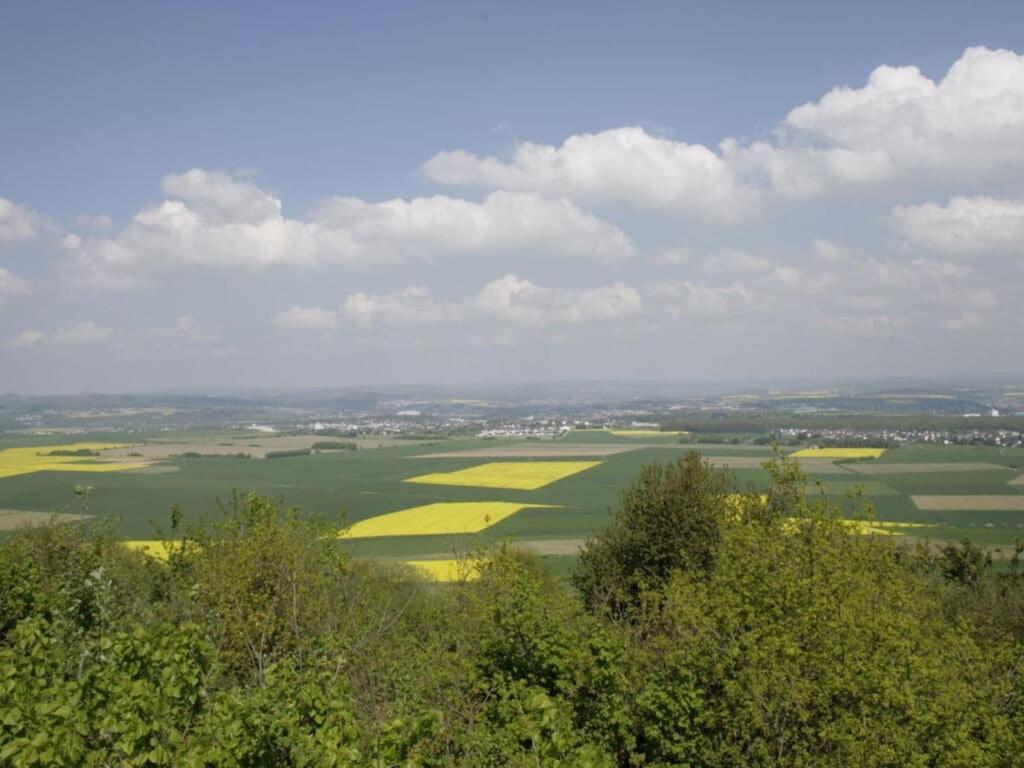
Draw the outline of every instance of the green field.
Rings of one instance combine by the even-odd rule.
[[[500,540],[531,542],[562,570],[575,544],[605,524],[620,492],[628,486],[644,464],[671,459],[696,448],[708,457],[771,457],[770,449],[753,446],[681,444],[677,436],[635,439],[636,449],[607,456],[596,467],[532,491],[403,483],[409,477],[468,468],[489,461],[481,458],[416,458],[427,454],[495,446],[497,440],[447,440],[439,444],[395,444],[385,447],[272,459],[204,458],[169,458],[147,469],[105,473],[41,472],[0,479],[0,510],[79,512],[73,490],[76,483],[92,486],[90,513],[114,516],[125,538],[152,538],[157,527],[169,526],[171,504],[179,506],[187,523],[215,510],[214,499],[226,497],[235,489],[270,494],[306,511],[321,514],[331,521],[355,521],[411,507],[444,501],[509,501],[552,506],[522,510],[478,535],[393,537],[345,542],[360,557],[430,557],[471,550],[484,543]],[[954,472],[918,471],[906,466],[893,473],[858,473],[837,464],[834,472],[812,475],[808,491],[841,498],[860,490],[883,521],[929,523],[938,527],[907,530],[907,535],[944,542],[966,534],[986,546],[1008,548],[1024,533],[1024,512],[972,510],[967,503],[963,511],[921,511],[912,502],[911,494],[1023,494],[1024,486],[1007,484],[1024,472],[1024,450],[959,447],[909,447],[888,451],[876,464],[926,465],[937,463],[992,464],[997,468]],[[77,435],[73,438],[0,438],[0,448],[108,439],[125,443],[124,436]],[[622,444],[623,439],[598,431],[576,431],[566,441],[533,443],[540,447],[611,442]],[[738,469],[733,472],[740,490],[763,487],[769,476],[762,469]],[[544,457],[535,461],[570,459],[571,452],[562,457]],[[236,442],[245,440],[236,432],[224,437]]]

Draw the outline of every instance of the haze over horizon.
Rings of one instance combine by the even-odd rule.
[[[477,2],[429,6],[246,5],[22,4],[6,9],[0,35],[0,148],[0,392],[100,392],[584,380],[683,381],[955,376],[995,370],[1024,377],[1024,38],[1024,6],[1014,3],[849,5],[732,3],[697,8],[680,4],[516,6]]]

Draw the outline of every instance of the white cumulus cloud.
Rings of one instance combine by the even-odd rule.
[[[274,318],[274,324],[278,327],[286,330],[309,331],[331,331],[337,327],[339,319],[337,311],[316,307],[304,307],[296,305],[287,310],[280,313]]]
[[[31,292],[31,283],[27,280],[18,276],[5,268],[0,267],[0,303],[6,297],[24,295]]]
[[[862,87],[837,86],[817,100],[795,107],[766,139],[747,142],[725,136],[716,148],[653,136],[638,126],[569,135],[560,146],[527,142],[519,145],[508,160],[458,149],[436,153],[423,164],[424,174],[439,183],[564,195],[573,199],[620,202],[641,207],[734,219],[744,215],[767,191],[794,198],[820,195],[837,186],[878,184],[917,174],[957,181],[975,181],[1024,171],[1024,57],[1012,51],[967,48],[938,82],[930,79],[914,66],[878,66]]]
[[[889,222],[892,228],[910,244],[938,252],[970,254],[975,253],[996,253],[1017,254],[1024,253],[1024,202],[981,196],[959,196],[953,198],[945,205],[926,203],[921,205],[897,206],[890,215]]]
[[[1020,148],[1024,139],[1024,57],[1012,51],[969,47],[937,83],[912,66],[880,66],[872,72],[863,88],[837,87],[816,102],[810,102],[792,110],[785,119],[784,128],[805,139],[854,153],[858,158],[875,157],[879,169],[888,166],[893,172],[924,168],[946,175],[976,176],[982,172],[1023,167],[1024,161]]]
[[[340,310],[341,316],[359,326],[366,328],[377,326],[398,326],[431,325],[444,321],[458,319],[461,310],[455,305],[437,300],[433,297],[429,288],[422,286],[411,286],[397,292],[386,294],[371,294],[359,292],[349,295],[345,300]]]
[[[32,329],[23,331],[7,340],[7,346],[14,348],[27,348],[45,344],[54,344],[74,346],[80,346],[97,344],[105,341],[114,335],[114,329],[99,325],[93,321],[83,321],[47,333]]]
[[[0,197],[0,243],[30,240],[37,235],[36,223],[37,217],[28,208],[18,205],[7,199]]]
[[[472,302],[479,312],[505,322],[530,325],[557,324],[575,324],[620,319],[640,314],[643,308],[641,296],[635,288],[620,282],[609,286],[571,291],[562,291],[541,286],[511,273],[485,284]]]
[[[739,319],[767,308],[769,299],[741,282],[733,282],[722,285],[710,284],[702,281],[676,280],[657,283],[649,287],[649,294],[670,316],[712,320]]]
[[[197,169],[164,178],[162,188],[169,198],[138,213],[124,229],[111,238],[66,238],[64,244],[71,252],[70,276],[99,288],[128,289],[173,270],[191,267],[254,268],[277,266],[308,267],[326,263],[378,262],[418,256],[489,253],[523,249],[607,258],[630,256],[634,247],[622,230],[588,213],[567,200],[547,198],[534,193],[493,192],[480,203],[443,196],[372,203],[349,197],[330,198],[302,220],[284,215],[281,201],[248,181],[238,180],[226,174]]]
[[[560,147],[530,143],[519,144],[511,161],[504,162],[494,157],[480,157],[462,150],[440,152],[426,162],[422,168],[429,178],[444,184],[480,186],[510,190],[533,191],[579,199],[620,202],[672,211],[690,211],[730,219],[749,209],[757,196],[738,181],[733,171],[718,153],[704,146],[652,136],[641,127],[624,127],[591,134],[569,136]]]

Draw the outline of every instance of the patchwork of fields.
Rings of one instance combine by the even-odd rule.
[[[384,446],[271,459],[166,455],[159,459],[144,450],[117,449],[122,456],[105,464],[103,456],[37,456],[55,449],[59,438],[0,438],[0,458],[12,447],[24,467],[36,459],[56,463],[0,476],[0,524],[0,532],[19,523],[39,521],[52,512],[116,516],[123,535],[150,547],[158,528],[167,529],[171,504],[180,507],[186,524],[214,511],[214,499],[249,489],[278,497],[285,503],[352,526],[340,544],[362,557],[438,563],[490,541],[511,540],[539,553],[558,569],[564,568],[583,539],[608,522],[609,510],[646,462],[670,460],[694,448],[733,473],[739,490],[765,486],[769,475],[760,465],[772,456],[769,448],[746,445],[690,445],[671,434],[647,435],[624,446],[622,437],[603,431],[578,431],[559,441],[442,440],[420,443],[381,441]],[[1007,550],[1024,531],[1024,450],[959,447],[909,447],[888,451],[875,460],[815,455],[800,461],[809,474],[809,494],[822,493],[841,500],[859,491],[875,510],[878,532],[945,542],[967,535],[987,547]],[[263,453],[277,449],[272,437],[231,433],[203,436],[204,445],[258,443]],[[77,484],[93,486],[88,510],[80,509],[72,488]],[[144,453],[147,469],[126,460],[126,453]],[[89,443],[124,443],[116,436],[94,435]],[[55,450],[73,451],[71,441]],[[127,471],[110,471],[128,462]],[[175,437],[175,448],[188,440]]]

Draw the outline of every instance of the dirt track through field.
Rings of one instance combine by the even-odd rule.
[[[6,509],[0,509],[0,531],[12,531],[26,525],[38,525],[46,523],[55,517],[59,522],[73,522],[82,520],[92,515],[70,514],[54,514],[46,512]]]
[[[912,500],[919,510],[926,511],[1024,511],[1024,494],[1007,494],[1005,495],[912,495]]]
[[[638,444],[623,445],[613,444],[580,444],[559,443],[555,444],[515,444],[504,446],[491,446],[484,448],[460,450],[420,455],[409,458],[488,458],[511,457],[574,457],[606,456],[651,447],[665,447],[660,445],[651,446]]]
[[[550,555],[572,555],[578,553],[585,542],[585,539],[551,539],[549,540],[521,540],[512,542],[512,546],[522,548],[541,556]]]
[[[771,457],[745,456],[705,456],[713,465],[730,469],[759,469]],[[799,466],[806,474],[845,474],[846,470],[842,465],[837,465],[833,461],[820,459],[799,459]]]
[[[1024,486],[1024,474],[1022,474],[1008,482],[1008,485],[1017,486]]]
[[[1007,466],[983,462],[933,462],[911,463],[890,463],[869,461],[844,464],[844,468],[862,474],[901,474],[958,472],[1004,470],[1009,470]]]
[[[355,443],[360,450],[378,448],[414,446],[429,441],[403,440],[388,437],[354,438],[338,438],[314,435],[243,436],[221,436],[214,438],[202,438],[189,441],[151,442],[102,451],[103,458],[136,458],[142,460],[164,460],[192,452],[208,456],[231,456],[241,453],[256,458],[264,458],[268,452],[309,449],[315,444],[321,442],[332,442]]]

